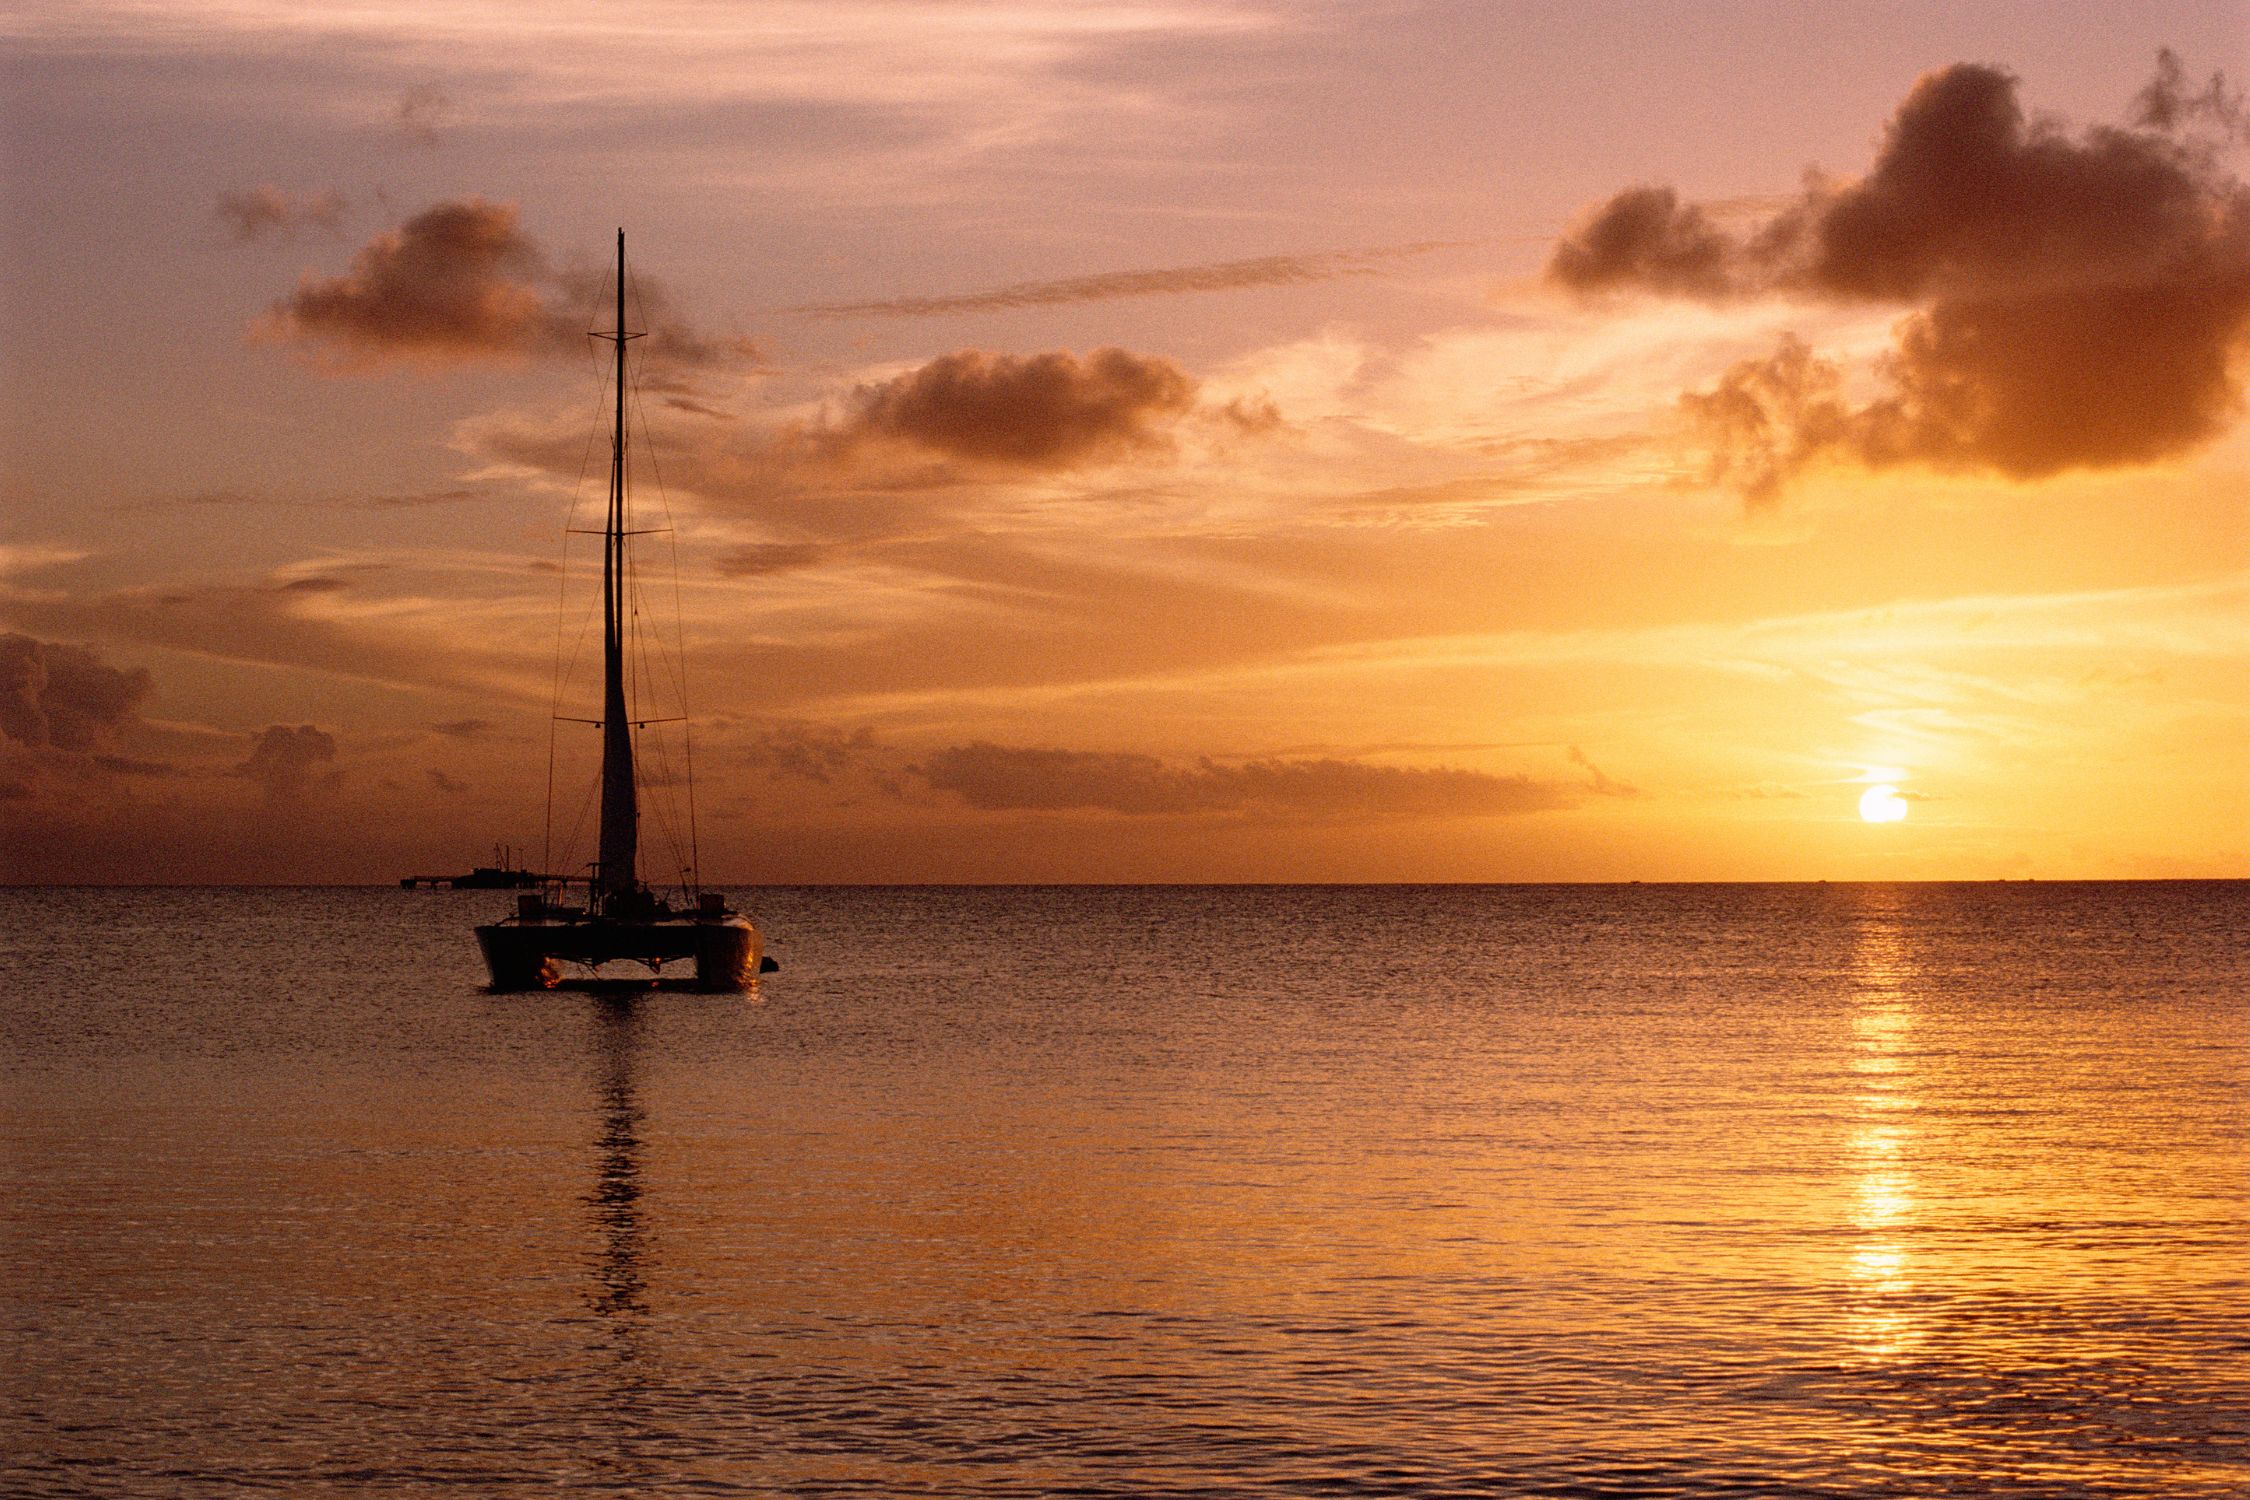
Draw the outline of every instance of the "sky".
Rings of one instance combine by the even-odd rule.
[[[688,721],[644,729],[645,876],[735,882],[1780,880],[2195,877],[2250,875],[2250,110],[2250,3],[1071,3],[86,0],[1,6],[0,880],[90,882],[367,882],[462,869],[504,842],[557,872],[591,860],[590,614],[602,493],[608,264],[620,226],[630,241],[640,711]]]

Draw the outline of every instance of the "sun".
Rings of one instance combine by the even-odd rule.
[[[1910,806],[1894,784],[1871,785],[1863,794],[1859,802],[1859,811],[1863,820],[1872,823],[1892,823],[1905,820]]]

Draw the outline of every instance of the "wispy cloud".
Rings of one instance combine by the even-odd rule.
[[[698,0],[644,0],[626,8],[596,0],[550,0],[531,13],[515,0],[462,0],[434,7],[416,0],[377,0],[341,7],[310,7],[285,0],[85,0],[69,6],[23,7],[0,24],[20,42],[56,49],[105,49],[128,37],[143,52],[248,54],[363,53],[426,77],[480,71],[519,102],[581,105],[639,97],[834,100],[908,105],[990,96],[997,88],[1058,90],[1073,62],[1137,39],[1269,31],[1289,23],[1271,7],[1224,0],[1086,5],[1070,0],[1030,0],[1005,7],[902,5],[893,0],[783,0],[755,6],[711,6]],[[1062,103],[1087,97],[1083,86]]]
[[[367,682],[469,693],[524,702],[545,702],[545,678],[535,654],[510,659],[502,648],[474,656],[461,649],[464,617],[474,609],[458,597],[420,599],[395,595],[355,602],[350,590],[292,588],[285,580],[254,585],[234,583],[127,589],[88,595],[18,591],[0,593],[0,612],[28,628],[75,636],[130,641],[225,661],[282,666]]]
[[[1298,285],[1377,274],[1385,263],[1470,244],[1462,241],[1426,241],[1364,250],[1308,255],[1276,255],[1187,266],[1113,272],[1043,281],[1017,283],[978,291],[927,297],[903,297],[799,306],[786,311],[818,317],[920,317],[1086,303],[1138,297]]]
[[[82,560],[92,555],[88,550],[78,547],[38,543],[0,543],[0,577],[42,569]]]
[[[341,276],[309,274],[252,329],[259,338],[309,349],[331,373],[357,373],[400,366],[433,371],[466,364],[519,362],[536,358],[582,358],[599,291],[593,278],[557,273],[544,249],[521,228],[517,206],[471,196],[439,202],[365,243]],[[673,365],[705,365],[755,356],[745,340],[707,336],[671,310],[661,288],[645,278],[632,278],[631,319],[647,335],[646,352],[653,360]]]
[[[753,513],[782,533],[730,559],[724,570],[744,575],[801,566],[818,555],[797,545],[921,530],[935,505],[997,507],[1023,485],[1172,460],[1189,432],[1251,438],[1278,423],[1271,409],[1243,397],[1207,402],[1199,380],[1168,358],[1108,346],[1081,355],[1063,349],[1026,355],[962,348],[909,367],[875,370],[847,385],[834,382],[810,401],[735,423],[649,412],[668,490]],[[586,442],[581,412],[497,413],[461,424],[456,444],[491,465],[479,477],[530,476],[567,481],[580,473]]]
[[[270,235],[287,239],[311,228],[331,234],[339,232],[349,204],[341,192],[334,188],[296,195],[268,182],[252,188],[227,190],[218,195],[215,214],[232,229],[238,239],[249,241]]]
[[[1230,764],[1206,758],[1180,766],[1146,754],[1016,747],[980,742],[938,750],[911,769],[936,790],[955,794],[972,807],[986,811],[1099,811],[1136,817],[1252,813],[1293,817],[1367,819],[1512,815],[1561,809],[1577,801],[1576,790],[1518,775],[1500,775],[1458,767],[1407,767],[1337,759],[1254,759]]]
[[[455,112],[453,100],[445,91],[433,85],[425,84],[407,90],[400,97],[392,114],[392,124],[397,134],[410,144],[433,148],[438,142],[440,130],[451,123]]]

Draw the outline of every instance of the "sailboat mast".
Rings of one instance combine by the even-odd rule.
[[[618,230],[615,342],[615,401],[611,478],[603,563],[604,655],[603,760],[602,764],[598,885],[604,904],[631,893],[636,888],[637,806],[631,731],[624,686],[626,443],[625,398],[626,361],[624,232]]]

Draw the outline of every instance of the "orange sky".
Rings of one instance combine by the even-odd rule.
[[[371,4],[340,11],[259,0],[0,8],[7,180],[4,524],[0,523],[0,879],[374,882],[542,843],[559,596],[569,645],[588,598],[584,546],[557,572],[603,401],[591,340],[614,226],[631,234],[643,321],[638,478],[651,618],[681,617],[704,874],[723,881],[1804,879],[2243,875],[2250,850],[2250,443],[2241,400],[2250,365],[2250,8],[2243,5],[1457,5]],[[554,863],[582,860],[586,738],[563,726]],[[1859,797],[1885,783],[1908,799],[1903,822],[1863,822]],[[679,858],[656,826],[643,872],[661,882]]]

